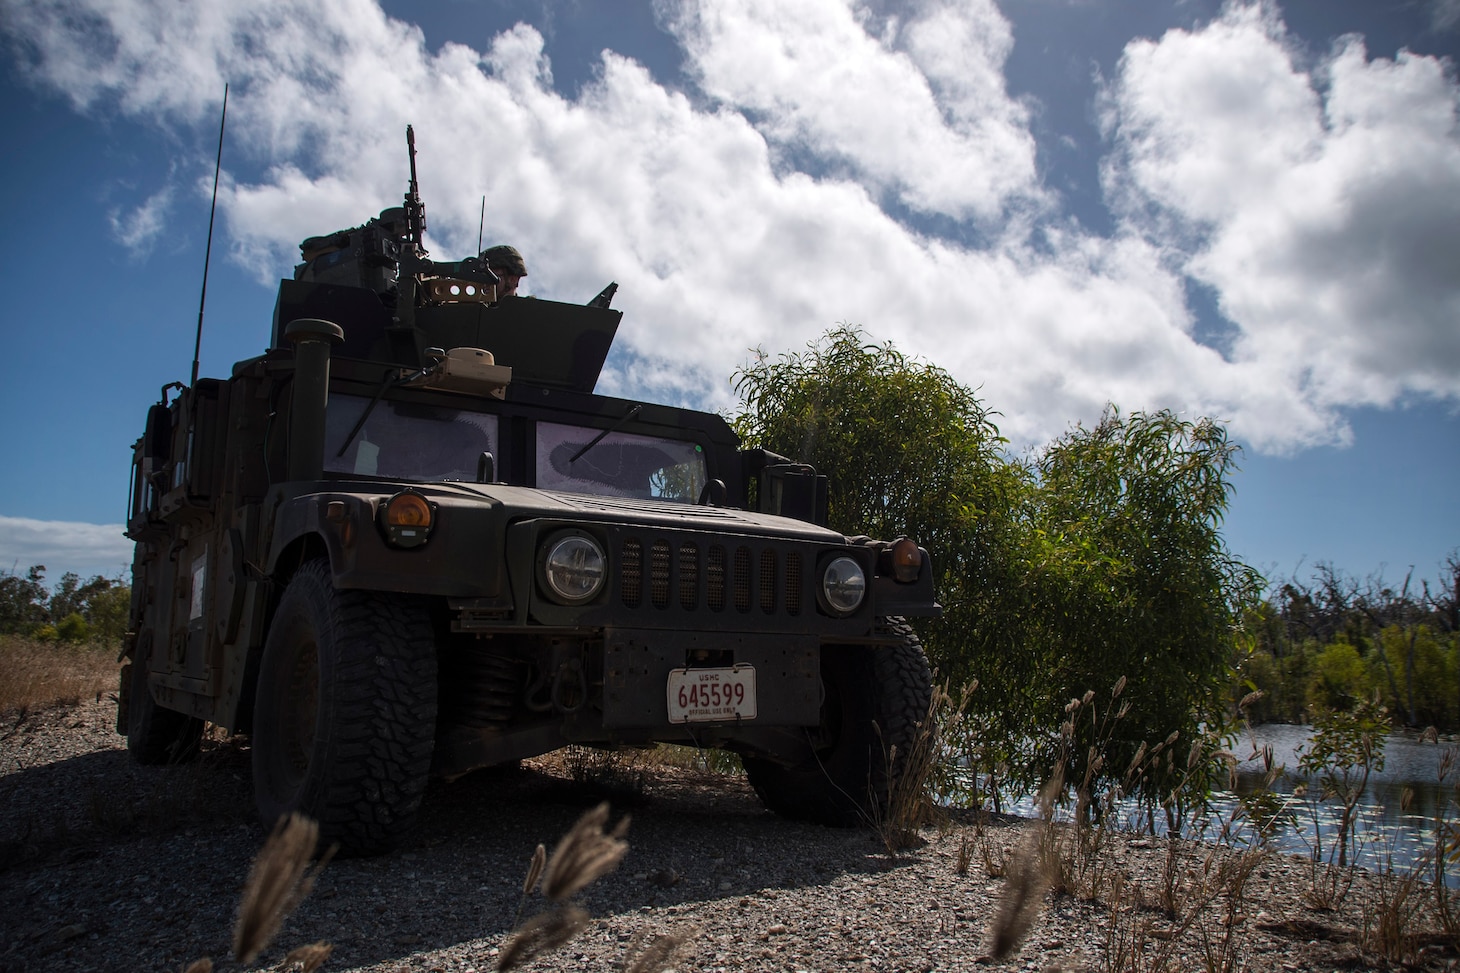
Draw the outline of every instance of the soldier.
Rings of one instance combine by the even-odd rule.
[[[483,250],[481,257],[487,265],[499,278],[496,293],[498,300],[506,296],[517,296],[516,290],[521,279],[528,275],[522,255],[513,247],[508,245],[497,245]]]

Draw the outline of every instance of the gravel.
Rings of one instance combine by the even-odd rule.
[[[1020,951],[997,962],[989,958],[991,921],[1014,879],[991,876],[984,860],[1011,857],[1037,829],[1033,822],[1001,817],[978,828],[966,814],[921,832],[921,846],[891,857],[873,833],[796,824],[767,813],[743,779],[658,766],[610,797],[614,819],[631,812],[630,851],[620,867],[574,898],[593,919],[576,939],[526,965],[529,970],[616,970],[656,935],[683,940],[666,967],[679,970],[1105,970],[1112,933],[1145,923],[1154,930],[1138,969],[1153,969],[1164,950],[1172,970],[1205,969],[1203,944],[1233,943],[1237,969],[1311,971],[1376,967],[1359,950],[1356,931],[1379,899],[1378,883],[1362,875],[1335,912],[1315,912],[1301,901],[1312,880],[1303,861],[1272,855],[1258,862],[1226,936],[1226,901],[1219,896],[1187,929],[1161,939],[1170,922],[1156,908],[1118,910],[1066,894],[1046,896]],[[105,701],[0,719],[0,972],[177,970],[206,955],[229,970],[231,932],[242,883],[265,836],[252,811],[246,741],[209,738],[200,762],[178,768],[133,766],[114,727],[114,704]],[[384,858],[331,861],[255,968],[279,969],[287,949],[319,941],[332,943],[328,971],[484,971],[493,969],[522,905],[521,886],[535,846],[553,844],[605,791],[575,782],[550,759],[430,786],[415,843]],[[1119,873],[1153,900],[1167,849],[1163,841],[1116,835],[1102,857],[1107,877]],[[1234,860],[1231,851],[1190,844],[1181,850],[1182,873]],[[1429,947],[1417,968],[1452,969],[1456,954]],[[524,920],[547,906],[535,895],[521,909]]]

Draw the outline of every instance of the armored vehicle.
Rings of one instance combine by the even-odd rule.
[[[912,540],[847,536],[826,526],[826,479],[804,464],[742,444],[721,416],[593,393],[622,313],[611,308],[612,285],[587,305],[496,295],[496,277],[482,259],[428,260],[411,142],[412,179],[404,203],[357,227],[305,241],[293,279],[280,281],[269,350],[235,365],[230,376],[165,387],[135,445],[128,536],[135,541],[131,614],[119,695],[118,728],[141,763],[173,762],[196,752],[205,722],[249,735],[257,808],[266,825],[293,810],[309,815],[347,852],[372,854],[397,844],[413,825],[429,776],[449,777],[578,744],[609,748],[675,743],[735,751],[766,806],[782,814],[843,826],[875,814],[928,712],[929,665],[906,617],[937,614],[927,553]]]

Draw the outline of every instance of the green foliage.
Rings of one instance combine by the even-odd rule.
[[[83,583],[75,573],[65,573],[52,591],[48,591],[44,583],[45,566],[31,566],[24,578],[13,573],[0,574],[0,634],[27,635],[41,641],[83,642],[93,640],[115,644],[126,632],[130,608],[131,589],[117,580],[95,576]]]
[[[1204,735],[1227,726],[1240,622],[1255,600],[1258,576],[1227,554],[1220,534],[1236,449],[1216,422],[1187,422],[1168,412],[1123,414],[1111,408],[1094,429],[1077,428],[1026,463],[1008,457],[989,408],[944,372],[841,326],[802,353],[771,360],[762,355],[736,375],[743,405],[733,422],[748,442],[811,464],[829,477],[831,523],[842,531],[885,537],[913,536],[929,549],[945,615],[918,625],[933,662],[954,685],[979,680],[966,723],[980,734],[977,771],[1031,790],[1064,755],[1066,780],[1087,780],[1093,788],[1116,783],[1143,741],[1157,745],[1174,733],[1184,741],[1181,757],[1144,770],[1138,789],[1151,801],[1180,789],[1201,798],[1220,768]],[[1121,705],[1130,708],[1098,769],[1090,766],[1094,735],[1111,727],[1095,709],[1064,734],[1068,702],[1123,675],[1130,681]]]
[[[1038,666],[1060,687],[1096,686],[1114,672],[1130,677],[1126,698],[1132,709],[1111,752],[1117,766],[1127,763],[1143,741],[1159,741],[1175,730],[1188,748],[1232,723],[1228,694],[1243,614],[1256,598],[1260,577],[1227,553],[1219,528],[1229,495],[1236,449],[1216,422],[1182,420],[1169,411],[1124,414],[1111,407],[1093,429],[1079,427],[1049,446],[1038,460],[1039,484],[1033,504],[1036,587],[1046,606],[1040,616]],[[1145,778],[1141,790],[1148,800],[1172,793],[1178,783],[1190,790],[1190,773],[1200,765],[1205,780],[1216,782],[1220,767],[1212,760],[1190,759]],[[1045,710],[1064,701],[1058,698],[1044,701]]]
[[[81,643],[87,641],[91,634],[90,627],[83,616],[78,612],[72,612],[59,621],[55,626],[56,636],[60,641],[68,643]]]
[[[1385,740],[1392,727],[1386,710],[1372,698],[1360,702],[1350,710],[1323,711],[1314,722],[1315,732],[1306,752],[1300,753],[1299,768],[1304,775],[1319,780],[1322,799],[1335,801],[1339,806],[1339,830],[1332,850],[1337,850],[1339,868],[1345,867],[1356,850],[1354,829],[1359,801],[1365,792],[1370,775],[1383,770]],[[1324,857],[1321,848],[1314,847],[1315,861]]]
[[[1309,705],[1316,711],[1346,710],[1363,694],[1368,678],[1367,669],[1356,648],[1347,642],[1336,642],[1326,646],[1316,654],[1313,664],[1313,672],[1308,695]]]
[[[85,617],[95,639],[109,643],[119,642],[126,633],[129,617],[131,594],[130,587],[119,582],[110,582],[107,587],[94,591],[85,604]]]
[[[45,607],[47,595],[43,582],[44,565],[31,566],[24,578],[10,570],[0,575],[0,633],[25,633],[44,622],[47,616]]]
[[[1003,440],[982,402],[938,367],[910,360],[889,345],[869,344],[861,330],[841,326],[802,354],[787,354],[774,361],[762,356],[736,373],[736,389],[742,397],[741,409],[733,420],[738,433],[748,442],[810,464],[829,477],[829,509],[832,522],[877,537],[913,536],[932,551],[961,552],[969,541],[979,541],[980,527],[993,512],[1006,510],[1023,477],[1002,458]]]
[[[1248,616],[1247,629],[1253,640],[1253,650],[1242,666],[1242,677],[1267,694],[1256,718],[1304,723],[1320,710],[1350,710],[1378,691],[1381,703],[1401,722],[1416,728],[1432,726],[1450,733],[1460,728],[1460,555],[1451,555],[1446,566],[1448,579],[1415,583],[1410,575],[1396,588],[1377,576],[1359,581],[1320,563],[1311,582],[1292,579],[1276,587]]]

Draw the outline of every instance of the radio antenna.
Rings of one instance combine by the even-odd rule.
[[[192,368],[190,385],[195,386],[198,380],[201,338],[203,324],[207,282],[211,251],[211,240],[213,234],[219,176],[221,169],[221,157],[226,119],[226,110],[229,86],[226,82],[222,106],[218,144],[208,232],[205,250],[205,261],[195,342],[195,350]]]
[[[482,251],[482,246],[484,230],[485,204],[485,193],[482,197],[481,208],[481,213],[479,225],[478,253]]]

